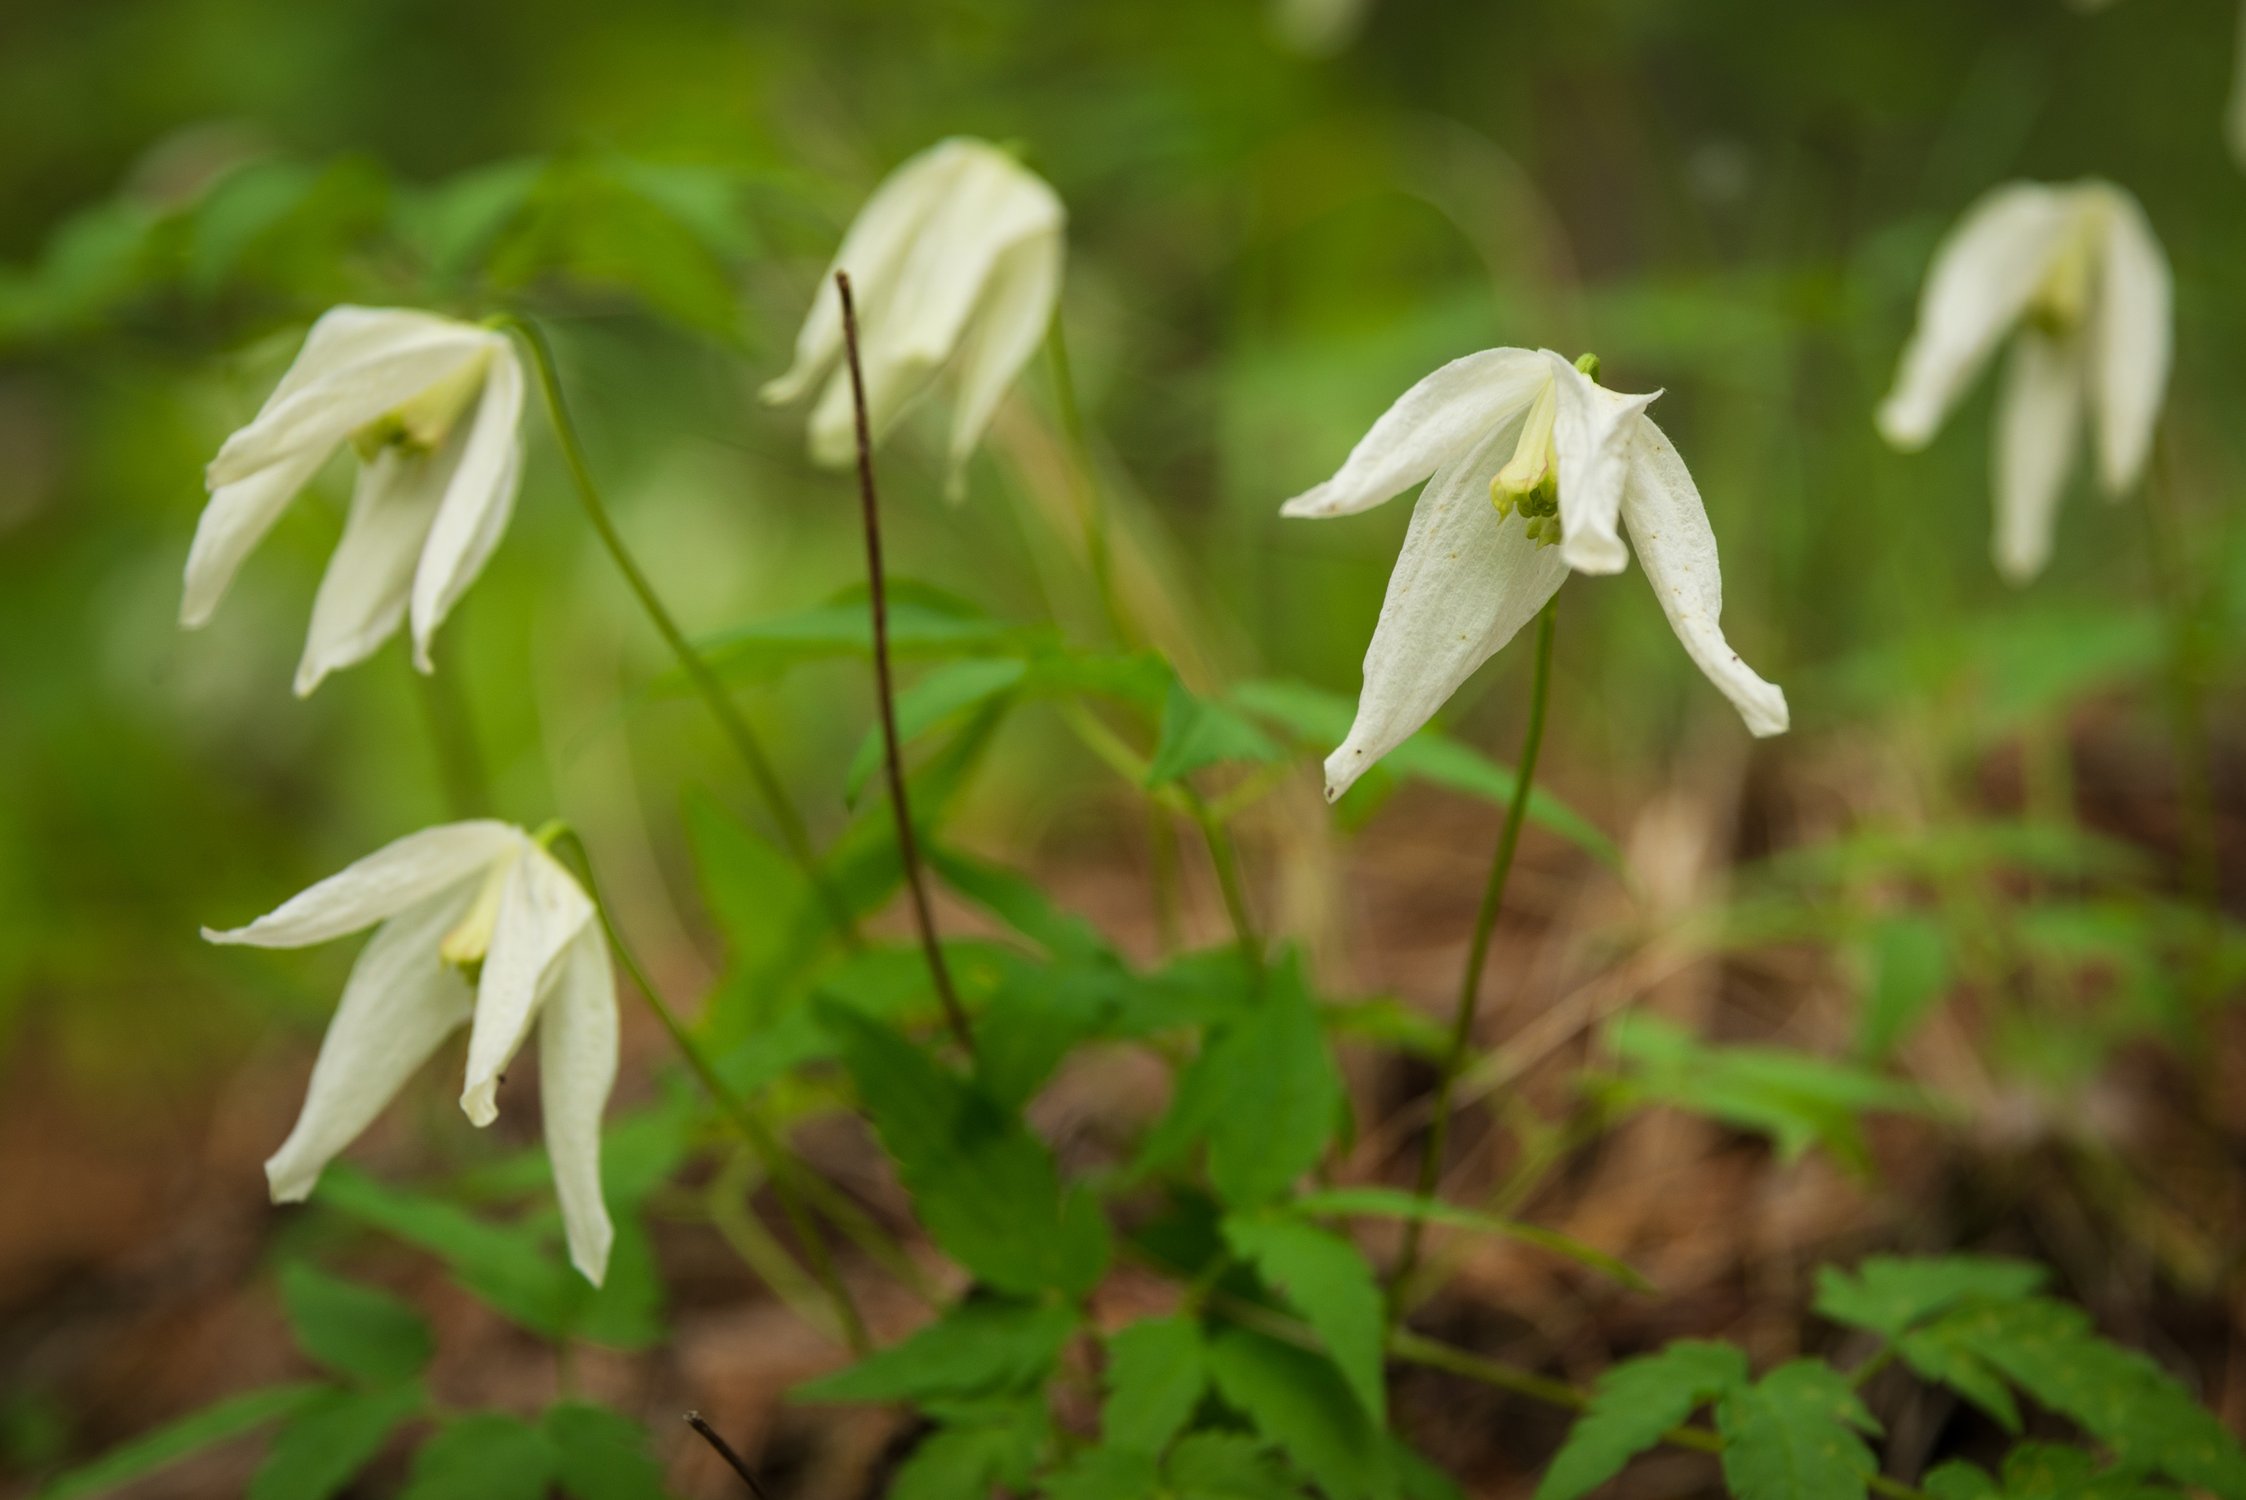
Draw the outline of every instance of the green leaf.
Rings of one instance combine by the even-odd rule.
[[[1225,1220],[1222,1233],[1235,1253],[1254,1266],[1261,1280],[1310,1324],[1375,1426],[1386,1424],[1386,1406],[1383,1351],[1385,1320],[1382,1294],[1370,1266],[1352,1241],[1292,1219],[1233,1216]]]
[[[993,1288],[1027,1294],[1050,1290],[1080,1297],[1105,1270],[1110,1247],[1107,1226],[1095,1200],[1079,1188],[1064,1192],[1051,1154],[1016,1115],[947,1070],[880,1023],[822,999],[817,1002],[820,1021],[837,1040],[843,1060],[933,1239]]]
[[[1207,1379],[1201,1330],[1196,1320],[1182,1314],[1131,1323],[1107,1339],[1106,1397],[1101,1416],[1101,1433],[1107,1447],[1158,1455],[1187,1423],[1206,1389]]]
[[[1165,1467],[1175,1500],[1300,1500],[1301,1486],[1254,1441],[1242,1434],[1212,1431],[1191,1433],[1178,1442]]]
[[[548,1409],[543,1418],[543,1430],[557,1457],[556,1478],[563,1491],[575,1500],[666,1500],[661,1465],[650,1455],[646,1431],[637,1423],[607,1408],[586,1403],[562,1402]]]
[[[1163,714],[1158,742],[1147,775],[1147,786],[1157,787],[1180,780],[1208,766],[1230,761],[1266,763],[1285,758],[1286,753],[1247,718],[1228,707],[1199,698],[1173,678]]]
[[[326,1386],[306,1383],[263,1388],[227,1398],[148,1433],[60,1477],[38,1492],[41,1500],[82,1500],[111,1491],[190,1455],[242,1435],[271,1422],[291,1418],[332,1394]]]
[[[1039,885],[1022,876],[947,847],[932,847],[928,852],[929,861],[948,886],[1056,958],[1104,955],[1111,950],[1096,928],[1088,919],[1056,908]]]
[[[484,1411],[449,1421],[419,1449],[402,1500],[543,1500],[558,1472],[558,1457],[544,1432],[510,1415]]]
[[[2099,1339],[2081,1310],[2047,1298],[2016,1301],[1967,1303],[1947,1312],[1933,1329],[1977,1355],[2044,1406],[2076,1422],[2129,1466],[2207,1489],[2229,1500],[2246,1496],[2246,1454],[2221,1422],[2143,1355]]]
[[[1829,1061],[1778,1048],[1709,1046],[1675,1024],[1649,1014],[1633,1013],[1610,1025],[1605,1038],[1624,1070],[1613,1089],[1623,1102],[1657,1102],[1700,1114],[1736,1128],[1771,1137],[1782,1157],[1792,1159],[1820,1144],[1853,1168],[1869,1170],[1859,1122],[1869,1112],[1928,1112],[1930,1104],[1916,1089],[1856,1065]]]
[[[1618,1259],[1559,1232],[1425,1198],[1397,1189],[1376,1186],[1312,1191],[1289,1201],[1289,1211],[1306,1216],[1369,1216],[1403,1218],[1501,1236],[1535,1246],[1592,1269],[1638,1291],[1655,1290],[1642,1274]]]
[[[1738,1500],[1862,1500],[1878,1461],[1858,1434],[1878,1430],[1845,1378],[1820,1361],[1800,1360],[1778,1367],[1752,1386],[1734,1386],[1717,1401],[1717,1426],[1725,1442],[1721,1457],[1724,1478]]]
[[[888,1500],[956,1500],[1024,1486],[1052,1441],[1051,1421],[1040,1396],[1026,1400],[978,1407],[950,1414],[954,1421],[926,1437],[899,1469],[887,1492]]]
[[[1875,1061],[1887,1058],[1945,993],[1950,979],[1949,937],[1944,925],[1920,914],[1905,912],[1888,916],[1875,924],[1865,938],[1865,954],[1868,982],[1859,1015],[1855,1050],[1860,1057]]]
[[[894,703],[900,747],[909,746],[915,739],[968,710],[1016,689],[1028,671],[1026,663],[1012,658],[970,658],[939,665],[915,683],[897,693]],[[849,765],[845,780],[845,802],[855,806],[867,780],[882,763],[884,748],[882,728],[877,724],[861,741]]]
[[[302,1261],[283,1266],[280,1277],[283,1300],[296,1340],[308,1356],[338,1373],[367,1383],[382,1384],[414,1377],[425,1367],[434,1350],[429,1327],[410,1307],[385,1293],[336,1278]]]
[[[324,1500],[342,1490],[381,1450],[396,1427],[421,1412],[426,1396],[417,1384],[403,1384],[369,1392],[332,1391],[302,1408],[281,1430],[250,1484],[247,1500]]]
[[[1339,1370],[1324,1357],[1240,1327],[1223,1327],[1211,1335],[1207,1350],[1210,1376],[1218,1394],[1335,1500],[1387,1500],[1396,1492],[1396,1476],[1381,1434]]]
[[[1079,1453],[1061,1470],[1047,1479],[1041,1492],[1043,1500],[1146,1500],[1167,1494],[1157,1457],[1147,1452],[1099,1446]]]
[[[899,1344],[875,1352],[849,1368],[797,1388],[793,1399],[814,1402],[915,1402],[1019,1391],[1039,1386],[1052,1371],[1064,1346],[1081,1324],[1080,1313],[1070,1305],[985,1299],[964,1301]]]
[[[1535,1491],[1535,1500],[1575,1500],[1617,1475],[1631,1458],[1657,1444],[1664,1433],[1686,1421],[1694,1410],[1748,1384],[1751,1375],[1744,1355],[1731,1344],[1683,1339],[1657,1352],[1619,1363],[1601,1375],[1585,1413],[1576,1421]]]
[[[1208,1176],[1221,1197],[1234,1208],[1251,1208],[1279,1197],[1320,1159],[1337,1126],[1344,1099],[1341,1084],[1295,958],[1274,964],[1264,977],[1264,992],[1244,1017],[1216,1028],[1200,1054],[1183,1070],[1170,1108],[1142,1147],[1139,1170],[1152,1170],[1174,1158],[1196,1140],[1206,1140]]]
[[[2016,1301],[2033,1295],[2045,1281],[2045,1271],[2031,1263],[1995,1257],[1956,1255],[1935,1258],[1867,1257],[1852,1272],[1829,1265],[1817,1269],[1815,1310],[1825,1318],[1893,1337],[1964,1300]]]
[[[1935,1500],[2179,1500],[2174,1491],[2143,1482],[2138,1476],[2114,1470],[2100,1471],[2091,1455],[2078,1449],[2043,1443],[2020,1444],[2006,1459],[2001,1484],[1977,1466],[1963,1461],[1948,1462],[1927,1474],[1922,1487]]]
[[[1911,1329],[1898,1339],[1895,1347],[1907,1366],[1922,1379],[1951,1388],[1985,1412],[2008,1432],[2017,1434],[2023,1426],[2018,1406],[2001,1373],[1977,1352],[1970,1341],[1939,1322],[1932,1327]]]
[[[1432,729],[1423,729],[1383,757],[1384,769],[1507,807],[1519,786],[1515,771]],[[1294,681],[1266,680],[1240,684],[1229,699],[1242,709],[1289,732],[1321,755],[1344,740],[1357,709],[1350,698]],[[1542,787],[1532,788],[1526,816],[1528,820],[1578,846],[1612,869],[1622,867],[1620,851],[1593,823]]]
[[[748,624],[704,638],[697,643],[712,666],[731,674],[772,677],[802,664],[839,658],[871,658],[871,621],[864,588],[860,584],[813,608]],[[1024,638],[1022,631],[990,617],[970,602],[899,579],[891,579],[888,620],[891,654],[897,661],[1013,652]],[[658,680],[657,688],[671,694],[685,693],[691,686],[675,671]]]

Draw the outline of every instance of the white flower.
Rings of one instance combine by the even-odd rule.
[[[254,420],[229,438],[206,472],[211,499],[202,516],[187,561],[181,623],[191,629],[207,622],[243,560],[325,462],[348,441],[363,461],[345,529],[318,590],[294,690],[305,696],[330,672],[364,660],[392,636],[410,613],[416,665],[427,673],[433,633],[488,559],[508,523],[519,484],[525,373],[508,338],[488,329],[411,310],[335,307],[314,324],[299,355]]]
[[[1681,644],[1758,736],[1782,733],[1789,723],[1784,694],[1743,664],[1720,631],[1721,587],[1717,549],[1698,490],[1667,437],[1642,412],[1654,398],[1606,391],[1558,354],[1501,347],[1457,359],[1416,384],[1380,417],[1332,478],[1282,507],[1289,517],[1355,514],[1425,479],[1365,661],[1363,691],[1349,736],[1325,763],[1327,796],[1336,799],[1381,757],[1421,727],[1471,673],[1506,644],[1553,596],[1570,572],[1619,573],[1633,548]]]
[[[535,1023],[538,1030],[544,1130],[573,1263],[595,1285],[603,1279],[613,1234],[599,1183],[600,1120],[617,1069],[618,1015],[606,944],[592,903],[574,879],[539,842],[510,824],[483,820],[438,826],[404,837],[303,892],[245,928],[203,932],[208,941],[278,948],[309,946],[380,924],[356,962],[318,1056],[300,1118],[265,1168],[274,1202],[306,1199],[328,1162],[356,1138],[451,1032],[472,1021],[462,1108],[478,1127],[497,1118],[497,1085]]]
[[[1943,418],[2005,337],[2016,333],[1999,400],[1994,468],[1996,565],[2011,582],[2025,582],[2041,571],[2051,552],[2056,506],[2073,461],[2084,407],[2091,413],[2098,475],[2110,498],[2121,498],[2137,483],[2149,455],[2170,366],[2172,281],[2166,258],[2135,199],[2111,183],[2090,181],[2068,186],[2019,183],[1994,189],[1973,206],[1938,249],[1921,298],[1916,329],[1904,350],[1894,389],[1877,413],[1880,431],[1896,447],[1914,451],[1930,441]]]
[[[826,381],[809,420],[813,459],[837,468],[851,463],[856,442],[835,269],[847,270],[852,282],[871,426],[876,438],[948,365],[957,365],[949,459],[950,488],[958,494],[965,464],[1005,392],[1044,335],[1056,305],[1063,263],[1065,210],[1051,187],[1000,149],[975,139],[944,140],[902,164],[878,187],[849,229],[816,294],[788,371],[762,388],[762,398],[773,405],[791,403]]]

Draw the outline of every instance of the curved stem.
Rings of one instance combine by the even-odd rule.
[[[885,578],[869,418],[860,356],[856,315],[851,283],[846,271],[836,270],[835,279],[839,293],[854,414],[858,474],[865,541],[878,707],[884,746],[884,763],[900,856],[927,965],[951,1030],[970,1057],[976,1052],[970,1022],[954,987],[936,927],[909,806],[894,704],[895,693],[889,649]]]
[[[820,864],[805,825],[761,741],[706,660],[685,635],[630,552],[601,497],[563,392],[550,343],[538,325],[516,315],[503,315],[493,322],[514,330],[529,350],[560,450],[588,519],[633,595],[747,767],[786,850],[813,887],[837,933],[853,948],[862,944],[854,918]]]
[[[1516,786],[1507,811],[1475,921],[1452,1023],[1448,1047],[1441,1064],[1429,1129],[1419,1166],[1416,1190],[1420,1198],[1433,1198],[1447,1145],[1453,1093],[1470,1045],[1487,955],[1503,901],[1532,790],[1547,714],[1557,596],[1538,615],[1529,716],[1516,773]],[[1425,1220],[1414,1218],[1406,1229],[1403,1251],[1390,1286],[1390,1301],[1393,1310],[1418,1260]]]
[[[1209,807],[1204,798],[1181,780],[1178,784],[1192,818],[1203,836],[1238,946],[1253,970],[1260,970],[1263,959],[1262,944],[1255,925],[1239,863],[1237,849],[1227,829]]]
[[[703,1049],[676,1015],[624,939],[598,887],[587,849],[575,830],[564,827],[553,839],[554,847],[569,846],[612,951],[707,1094],[761,1158],[783,1212],[804,1249],[812,1274],[833,1304],[844,1339],[854,1353],[862,1356],[871,1349],[871,1340],[859,1312],[839,1276],[827,1243],[803,1204],[797,1163],[767,1125],[730,1091]]]

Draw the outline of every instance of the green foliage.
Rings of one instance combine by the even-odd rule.
[[[1284,752],[1249,719],[1226,705],[1197,697],[1180,682],[1172,680],[1162,717],[1159,741],[1146,779],[1151,787],[1183,779],[1204,768],[1226,762],[1267,763],[1281,758]]]
[[[418,1376],[433,1353],[433,1340],[426,1323],[406,1305],[383,1293],[329,1276],[304,1262],[290,1262],[281,1269],[281,1291],[295,1337],[307,1354],[339,1374],[368,1384],[386,1384]]]
[[[1656,1445],[1667,1431],[1683,1423],[1694,1411],[1748,1385],[1750,1375],[1744,1355],[1728,1344],[1686,1340],[1612,1367],[1599,1379],[1590,1403],[1546,1471],[1536,1492],[1536,1500],[1575,1500],[1619,1473],[1630,1458]]]
[[[305,1402],[283,1425],[249,1486],[248,1500],[325,1500],[341,1491],[382,1449],[399,1426],[421,1412],[427,1398],[418,1385],[408,1383],[367,1391],[331,1390]]]
[[[42,1500],[81,1500],[110,1492],[177,1461],[270,1424],[294,1418],[327,1395],[324,1387],[308,1383],[270,1387],[233,1396],[158,1428],[57,1479],[38,1492]]]
[[[476,1413],[447,1422],[417,1452],[403,1500],[542,1500],[554,1478],[552,1449],[539,1428],[501,1413]]]
[[[1052,1424],[1040,1398],[936,1408],[943,1425],[927,1436],[899,1469],[887,1494],[894,1500],[945,1500],[1024,1486],[1052,1443]]]
[[[1866,1494],[1866,1482],[1877,1470],[1877,1461],[1859,1434],[1878,1432],[1878,1427],[1843,1376],[1818,1361],[1801,1360],[1778,1367],[1752,1385],[1734,1385],[1717,1400],[1717,1427],[1724,1440],[1722,1463],[1725,1480],[1738,1500],[1845,1500]]]
[[[1612,1089],[1618,1103],[1661,1103],[1703,1115],[1737,1128],[1769,1136],[1785,1158],[1797,1157],[1815,1145],[1862,1169],[1868,1166],[1859,1120],[1867,1112],[1926,1112],[1929,1103],[1917,1090],[1865,1068],[1775,1048],[1709,1045],[1659,1017],[1634,1013],[1607,1028],[1606,1039],[1622,1070]]]
[[[1202,1331],[1195,1319],[1182,1315],[1143,1319],[1116,1332],[1107,1340],[1106,1398],[1101,1410],[1101,1433],[1106,1449],[1137,1454],[1160,1454],[1182,1430],[1202,1398],[1208,1379]]]
[[[845,1370],[797,1388],[796,1400],[830,1402],[937,1401],[1033,1390],[1050,1375],[1065,1344],[1080,1326],[1080,1314],[1065,1304],[1013,1302],[994,1298],[965,1301],[897,1345],[878,1351]]]
[[[1291,1201],[1292,1211],[1309,1216],[1372,1216],[1402,1218],[1509,1238],[1534,1246],[1591,1269],[1637,1291],[1653,1291],[1652,1284],[1626,1263],[1562,1234],[1530,1224],[1413,1195],[1397,1189],[1362,1187],[1311,1191]]]
[[[1972,1463],[1954,1459],[1927,1474],[1923,1487],[1934,1500],[2175,1500],[2177,1492],[2122,1471],[2100,1470],[2092,1456],[2079,1450],[2049,1444],[2027,1443],[2007,1454],[1999,1480]]]
[[[1080,1296],[1096,1282],[1106,1267],[1110,1239],[1096,1203],[1082,1188],[1064,1189],[1050,1153],[1012,1112],[887,1027],[831,1002],[820,1002],[820,1022],[834,1036],[846,1066],[931,1235],[946,1251],[993,1287],[1026,1295],[1049,1290]]]
[[[1387,1412],[1383,1364],[1385,1313],[1381,1291],[1370,1267],[1355,1245],[1345,1238],[1285,1217],[1235,1215],[1224,1221],[1223,1234],[1233,1251],[1254,1267],[1261,1280],[1310,1324],[1374,1425],[1385,1424]]]
[[[1384,1500],[1396,1493],[1395,1465],[1363,1403],[1339,1368],[1327,1358],[1243,1327],[1216,1328],[1207,1345],[1207,1364],[1214,1389],[1227,1405],[1239,1411],[1265,1440],[1282,1452],[1334,1500]]]
[[[1903,911],[1876,922],[1865,936],[1864,951],[1867,985],[1858,1022],[1856,1049],[1859,1056],[1874,1061],[1888,1057],[1942,998],[1949,982],[1952,959],[1949,934],[1941,923],[1916,913]]]

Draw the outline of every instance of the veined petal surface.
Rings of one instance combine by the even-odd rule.
[[[441,500],[410,587],[415,664],[423,672],[431,671],[430,646],[437,629],[489,559],[510,519],[519,486],[522,456],[521,424],[527,384],[519,355],[505,338],[494,333],[490,361],[472,418],[456,425],[443,450],[449,458]]]
[[[1718,551],[1702,498],[1677,450],[1649,417],[1637,422],[1623,513],[1633,550],[1680,643],[1711,682],[1735,705],[1751,733],[1761,738],[1786,731],[1790,715],[1783,691],[1754,672],[1731,648],[1721,629],[1722,589]]]
[[[500,1076],[521,1046],[552,986],[556,962],[594,919],[592,904],[573,878],[550,854],[526,841],[507,876],[478,990],[461,1105],[472,1122],[482,1128],[497,1117],[496,1093]]]
[[[1572,570],[1598,574],[1620,573],[1628,563],[1628,552],[1617,530],[1632,449],[1632,436],[1640,415],[1661,394],[1628,395],[1604,389],[1557,352],[1540,351],[1553,380],[1557,397],[1554,430],[1563,559]]]
[[[329,673],[364,660],[394,633],[406,615],[414,571],[458,453],[419,454],[388,445],[360,470],[349,516],[315,598],[305,651],[298,667],[294,688],[299,697],[308,696]]]
[[[1517,437],[1519,421],[1551,374],[1542,354],[1527,349],[1499,348],[1473,353],[1444,365],[1412,386],[1376,421],[1329,480],[1285,502],[1281,514],[1291,517],[1323,517],[1357,513],[1379,504],[1461,459],[1496,427],[1508,424]],[[1491,474],[1511,455],[1501,452]]]
[[[1326,797],[1335,800],[1383,755],[1417,731],[1474,671],[1507,643],[1555,593],[1569,572],[1556,550],[1530,541],[1518,520],[1501,519],[1488,498],[1488,484],[1509,456],[1520,426],[1518,416],[1492,430],[1428,484],[1416,504],[1364,662],[1364,678],[1357,713],[1347,738],[1325,761]]]
[[[573,1265],[595,1286],[603,1282],[614,1230],[602,1194],[600,1159],[602,1117],[618,1066],[618,1013],[609,955],[598,922],[586,926],[570,947],[538,1023],[540,1075],[545,1138]]]
[[[311,887],[246,927],[225,931],[203,930],[207,941],[277,948],[309,946],[371,926],[457,883],[480,877],[489,865],[528,841],[519,828],[496,820],[473,820],[437,826],[405,836]]]

